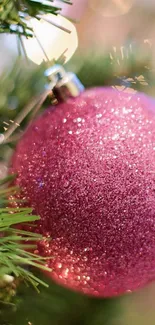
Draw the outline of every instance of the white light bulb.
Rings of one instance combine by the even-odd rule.
[[[57,60],[64,52],[65,58],[65,63],[71,58],[75,51],[78,45],[78,39],[76,29],[74,25],[67,19],[59,15],[55,16],[51,14],[41,16],[40,20],[33,18],[30,19],[30,25],[33,29],[35,36],[27,38],[23,37],[23,42],[27,56],[31,60],[35,63],[39,65],[44,61],[50,61],[54,59]]]

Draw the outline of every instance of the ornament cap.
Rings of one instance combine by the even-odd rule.
[[[53,91],[54,94],[58,101],[65,101],[70,97],[77,97],[80,93],[84,91],[84,87],[83,85],[74,73],[70,72],[66,72],[64,68],[60,65],[54,65],[54,66],[50,68],[45,71],[45,75],[51,83],[48,85],[48,89],[50,87]]]
[[[60,65],[59,64],[55,64],[55,65],[51,67],[46,70],[45,70],[44,74],[46,78],[47,77],[49,81],[51,81],[55,82],[55,84],[64,77],[65,77],[66,73],[65,69]]]

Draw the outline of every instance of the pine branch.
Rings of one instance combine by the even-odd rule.
[[[33,273],[26,267],[30,266],[45,270],[49,270],[45,265],[45,258],[40,257],[37,255],[30,252],[30,250],[35,249],[37,240],[42,240],[42,235],[19,229],[14,228],[15,225],[23,223],[33,222],[39,219],[39,217],[32,214],[32,208],[17,208],[7,207],[8,203],[8,196],[12,195],[20,190],[15,187],[8,187],[8,182],[12,181],[15,176],[10,175],[4,179],[0,181],[0,288],[4,287],[13,282],[19,279],[34,286],[37,290],[38,284],[43,284],[41,285],[48,286],[42,281],[33,275]],[[15,199],[11,199],[12,204]],[[2,298],[0,294],[0,299]]]
[[[0,0],[0,33],[13,33],[19,35],[30,36],[34,35],[32,33],[32,29],[28,26],[27,22],[27,18],[31,17],[38,18],[38,15],[50,13],[56,15],[60,13],[61,11],[61,7],[54,6],[51,1],[42,2],[39,0],[5,0]],[[59,3],[64,2],[68,4],[72,4],[71,3],[70,1],[58,0],[61,2]]]

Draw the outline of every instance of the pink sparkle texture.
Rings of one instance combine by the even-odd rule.
[[[20,186],[22,190],[21,197],[26,198],[29,204],[41,218],[34,229],[45,236],[45,240],[38,244],[38,254],[51,257],[46,264],[53,269],[48,275],[57,282],[73,290],[97,297],[110,297],[133,291],[155,279],[155,101],[141,93],[132,94],[110,88],[94,88],[85,91],[78,97],[48,109],[28,128],[18,144],[12,159],[12,172],[19,173],[15,183]],[[51,237],[50,241],[46,241],[46,237]]]

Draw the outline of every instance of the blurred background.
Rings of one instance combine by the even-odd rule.
[[[72,5],[62,4],[61,7],[63,7],[62,14],[73,20],[76,24],[79,41],[78,52],[84,54],[88,54],[92,49],[95,53],[109,51],[115,47],[118,52],[121,47],[135,42],[137,47],[145,43],[147,47],[152,47],[152,51],[154,51],[154,42],[155,30],[154,26],[155,4],[154,0],[78,0],[74,0]],[[0,38],[0,62],[1,70],[6,65],[10,64],[10,58],[13,58],[15,53],[17,54],[17,49],[16,38],[11,36],[2,35]],[[60,6],[60,1],[53,2]]]
[[[155,30],[154,26],[155,4],[154,0],[78,0],[74,0],[72,5],[65,4],[60,7],[63,7],[62,14],[71,19],[76,23],[79,41],[78,50],[75,55],[81,54],[88,55],[92,51],[97,54],[114,50],[119,52],[122,46],[130,45],[138,48],[139,46],[145,45],[139,56],[139,60],[144,56],[151,46],[153,55],[154,51],[154,44]],[[2,69],[10,64],[13,59],[18,54],[16,37],[4,34],[0,38],[0,68]],[[60,6],[59,1],[53,2]]]
[[[111,85],[115,87],[122,87],[142,91],[155,97],[155,0],[73,0],[73,6],[63,5],[63,15],[70,18],[76,27],[79,41],[78,48],[72,59],[67,62],[66,68],[75,71],[86,87],[101,85]],[[142,290],[128,295],[112,299],[93,299],[69,291],[50,282],[50,289],[42,289],[39,295],[30,288],[20,287],[16,300],[17,304],[8,307],[3,305],[0,309],[0,325],[6,325],[73,325],[155,325],[155,283]],[[16,36],[1,34],[0,40],[0,132],[5,131],[3,122],[15,118],[31,98],[43,89],[45,82],[43,75],[44,66],[27,65],[26,61],[22,61],[22,68],[17,61],[17,49]],[[7,144],[0,150],[0,179],[7,171],[6,162],[9,156]]]

